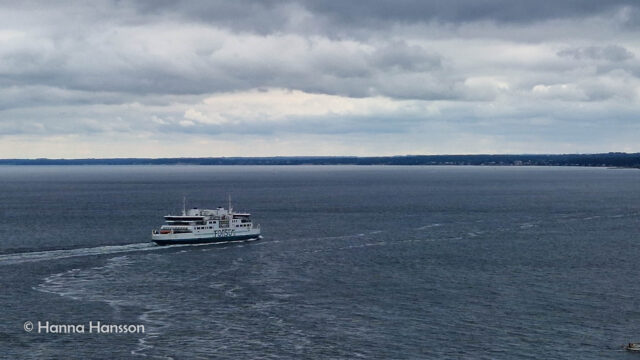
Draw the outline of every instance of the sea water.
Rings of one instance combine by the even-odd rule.
[[[1,166],[0,171],[0,339],[1,356],[18,359],[71,358],[336,359],[369,358],[392,359],[610,359],[633,357],[621,348],[625,343],[640,340],[640,170],[559,167],[231,166]],[[258,241],[217,245],[159,247],[150,243],[151,230],[162,224],[164,215],[180,212],[184,195],[189,207],[212,208],[225,204],[230,193],[236,210],[251,212],[265,239]],[[144,332],[88,333],[89,325],[94,323],[143,326]],[[38,333],[38,322],[85,327],[85,333]],[[27,332],[27,321],[37,328]]]

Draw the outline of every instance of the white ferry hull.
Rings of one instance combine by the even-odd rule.
[[[246,240],[259,239],[260,237],[260,229],[253,229],[249,231],[238,232],[234,230],[219,230],[211,232],[191,233],[160,234],[156,233],[152,234],[152,241],[159,245],[192,244],[211,243]]]

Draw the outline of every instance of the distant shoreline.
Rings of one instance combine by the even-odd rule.
[[[303,156],[251,157],[209,157],[187,158],[118,158],[58,159],[0,159],[0,165],[462,165],[507,166],[573,166],[619,168],[640,168],[640,153],[616,153],[580,154],[496,155],[413,155],[369,157],[341,156],[319,156],[315,157]]]

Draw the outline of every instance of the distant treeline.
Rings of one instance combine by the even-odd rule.
[[[185,165],[492,165],[515,166],[571,166],[640,168],[640,153],[619,153],[542,155],[419,155],[368,157],[331,156],[308,157],[304,156],[282,157],[221,157],[199,158],[121,158],[99,159],[0,159],[0,165],[176,165],[180,164]]]

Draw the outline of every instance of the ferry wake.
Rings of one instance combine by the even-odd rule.
[[[229,201],[229,209],[219,207],[213,210],[193,208],[188,210],[183,206],[182,215],[164,215],[165,223],[158,229],[152,230],[152,241],[159,245],[184,244],[209,243],[242,240],[260,239],[260,225],[254,225],[249,213],[234,212]]]

